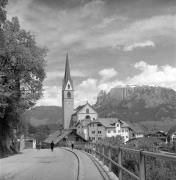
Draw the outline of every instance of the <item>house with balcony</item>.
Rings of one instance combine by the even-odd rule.
[[[124,141],[125,142],[129,140],[129,133],[130,133],[128,124],[116,118],[99,118],[95,121],[92,121],[92,122],[88,124],[88,134],[89,138],[92,142],[96,142],[97,141],[105,138],[106,137],[114,137],[118,136],[118,135],[123,137]]]

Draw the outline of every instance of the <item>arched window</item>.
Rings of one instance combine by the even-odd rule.
[[[89,113],[89,109],[87,107],[86,112],[88,115]]]
[[[71,98],[71,94],[70,91],[68,91],[67,96],[67,98]]]
[[[88,115],[84,118],[89,119],[90,119],[90,116]]]
[[[70,89],[70,85],[68,83],[68,89]]]

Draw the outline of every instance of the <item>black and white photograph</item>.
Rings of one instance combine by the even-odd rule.
[[[176,0],[0,0],[0,180],[176,180]]]

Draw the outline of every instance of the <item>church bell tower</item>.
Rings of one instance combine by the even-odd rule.
[[[70,71],[69,61],[68,57],[68,53],[67,52],[66,58],[65,73],[64,78],[62,84],[62,103],[63,119],[63,125],[64,129],[69,129],[71,118],[72,115],[74,110],[74,95],[73,82],[71,78]]]

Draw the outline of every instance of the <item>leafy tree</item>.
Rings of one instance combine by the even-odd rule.
[[[6,21],[3,28],[5,40],[4,43],[4,52],[2,57],[1,55],[0,67],[0,71],[4,76],[3,83],[6,88],[3,92],[8,94],[5,99],[7,106],[5,110],[3,119],[1,119],[1,123],[5,123],[9,128],[13,127],[17,128],[19,121],[20,114],[25,110],[33,106],[37,100],[41,97],[42,93],[42,83],[45,77],[45,61],[46,49],[41,48],[37,46],[34,36],[24,30],[20,28],[20,24],[19,23],[18,18],[14,17],[11,21]]]
[[[2,50],[2,49],[4,45],[3,46],[4,42],[3,29],[3,25],[5,21],[6,17],[6,13],[5,9],[4,9],[7,3],[7,0],[0,0],[0,54]]]

